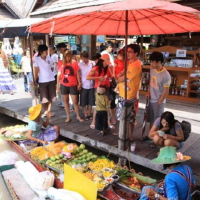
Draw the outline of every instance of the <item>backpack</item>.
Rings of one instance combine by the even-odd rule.
[[[186,121],[182,121],[181,124],[180,122],[184,136],[184,141],[186,141],[190,135],[191,131],[191,124],[190,123]]]

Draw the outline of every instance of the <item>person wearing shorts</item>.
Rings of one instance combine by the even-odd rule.
[[[60,131],[59,127],[57,125],[48,127],[49,128],[43,129],[41,128],[43,127],[47,127],[49,123],[49,119],[51,118],[51,113],[47,113],[47,117],[46,121],[43,121],[41,117],[42,113],[41,111],[42,109],[42,105],[40,104],[37,105],[29,108],[29,112],[28,133],[27,132],[28,141],[25,141],[25,144],[35,142],[43,144],[47,144],[47,142],[56,141],[57,141],[59,137]]]
[[[81,83],[80,74],[80,70],[78,64],[75,60],[72,60],[72,52],[69,50],[65,50],[63,54],[63,64],[61,68],[59,69],[57,81],[57,91],[61,91],[61,93],[63,97],[67,118],[65,122],[69,123],[71,120],[70,115],[69,96],[70,95],[72,99],[77,117],[77,119],[81,122],[85,121],[80,117],[79,111],[78,98],[78,96],[79,92],[77,91],[81,90],[82,85]]]
[[[151,128],[155,120],[164,112],[164,108],[166,103],[166,98],[169,93],[169,89],[171,82],[171,77],[169,73],[162,64],[164,60],[163,54],[159,52],[153,52],[150,56],[151,63],[150,76],[150,80],[149,93],[146,98],[150,98],[149,115],[150,124],[150,128]]]
[[[38,54],[34,59],[34,70],[35,74],[34,79],[34,84],[35,86],[39,75],[39,82],[40,98],[44,111],[44,115],[42,116],[46,116],[48,114],[46,113],[51,113],[51,115],[51,116],[55,116],[55,114],[51,112],[52,103],[52,101],[56,99],[56,93],[55,80],[53,72],[54,68],[52,59],[48,56],[48,47],[45,45],[39,45],[38,48]]]
[[[93,64],[92,61],[89,60],[89,55],[87,51],[83,51],[80,56],[81,60],[81,61],[79,64],[80,72],[81,76],[82,88],[80,92],[80,106],[82,106],[86,122],[87,121],[91,119],[92,119],[92,106],[95,106],[94,87],[93,80],[87,80],[86,78],[89,73],[92,69],[93,68]]]
[[[138,92],[141,79],[141,71],[142,73],[141,63],[139,59],[138,58],[140,52],[140,48],[139,45],[135,44],[132,44],[128,45],[127,55],[129,62],[128,61],[127,74],[127,79],[126,81],[123,73],[120,77],[119,75],[117,81],[119,84],[119,98],[117,112],[117,119],[120,120],[122,116],[122,107],[123,109],[125,102],[126,104],[125,93],[125,83],[123,82],[127,81],[128,82],[127,95],[127,99],[131,105],[131,106],[128,113],[130,125],[129,126],[129,139],[133,141],[133,133],[136,115],[136,113],[137,92]]]

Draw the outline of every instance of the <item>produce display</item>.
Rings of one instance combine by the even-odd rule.
[[[123,199],[130,200],[137,200],[139,198],[139,194],[131,192],[126,191],[119,186],[117,185],[115,185],[112,187],[114,191],[117,195]]]
[[[41,164],[46,167],[43,169],[51,169],[56,173],[52,173],[57,177],[59,174],[64,172],[64,165],[65,163],[73,168],[95,183],[97,186],[99,194],[108,199],[117,200],[122,200],[120,199],[129,200],[134,200],[138,199],[142,189],[146,185],[150,185],[154,184],[157,180],[146,177],[139,173],[136,173],[134,169],[128,169],[128,167],[123,167],[115,163],[104,156],[98,156],[91,152],[90,153],[84,144],[78,145],[74,143],[66,143],[65,141],[61,141],[56,143],[51,141],[48,145],[36,147],[29,152],[32,158],[37,162]],[[20,138],[25,137],[26,133],[28,129],[26,125],[16,125],[18,126],[8,127],[0,129],[0,134],[5,138]]]
[[[100,158],[98,159],[94,162],[90,162],[89,165],[88,165],[91,170],[98,172],[104,169],[105,168],[115,169],[115,165],[114,162],[107,159],[102,159]]]
[[[57,158],[60,159],[60,157],[58,157],[57,154],[60,154],[62,152],[62,148],[68,143],[62,141],[57,143],[52,142],[47,146],[43,146],[37,147],[30,151],[31,156],[35,157],[34,158],[39,160],[42,161],[51,157],[57,156],[57,157],[55,158],[51,158],[55,161]]]
[[[3,138],[3,139],[8,140],[22,140],[27,139],[27,136],[26,135],[28,131],[28,126],[24,125],[15,125],[17,126],[13,126],[2,128],[0,129],[0,133]]]
[[[152,179],[148,177],[143,176],[140,172],[140,174],[135,173],[135,170],[129,170],[126,168],[121,168],[119,167],[115,170],[117,171],[117,175],[120,177],[119,182],[128,187],[134,190],[134,191],[141,192],[141,190],[144,185],[151,184],[155,183],[157,181],[154,179]]]
[[[59,171],[62,172],[64,171],[64,163],[68,164],[69,165],[73,168],[80,172],[86,172],[88,169],[88,162],[93,161],[95,161],[97,158],[98,157],[91,152],[90,152],[86,149],[84,144],[81,144],[79,147],[75,144],[73,144],[71,143],[64,146],[60,152],[59,150],[59,155],[54,155],[45,160],[44,164],[53,168],[54,168]]]
[[[94,172],[89,171],[85,173],[82,174],[85,176],[89,179],[91,180],[96,184],[97,184],[98,191],[102,191],[103,189],[109,185],[109,182],[102,177],[100,177],[100,175]]]

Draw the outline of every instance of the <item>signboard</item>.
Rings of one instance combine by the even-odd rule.
[[[97,198],[97,185],[89,179],[82,174],[71,167],[69,165],[65,164],[64,165],[64,189],[65,189],[77,192],[84,196],[86,200],[96,200]]]
[[[176,50],[176,57],[186,57],[187,50],[183,50],[181,49],[179,50],[180,49]]]
[[[103,35],[98,35],[97,38],[97,42],[100,43],[104,43],[105,41],[105,36]]]

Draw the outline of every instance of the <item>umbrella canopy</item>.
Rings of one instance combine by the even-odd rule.
[[[0,20],[0,38],[12,38],[18,36],[27,36],[27,29],[31,24],[39,22],[45,19],[43,18],[26,18],[24,19],[3,20]]]
[[[36,24],[32,25],[31,30],[33,32],[44,33],[67,34],[83,34],[106,35],[125,35],[125,27],[126,15],[125,13],[128,9],[128,35],[162,34],[166,34],[186,32],[195,32],[200,31],[200,22],[197,15],[198,11],[194,9],[177,4],[164,1],[152,0],[145,0],[145,2],[140,0],[128,0],[120,2],[114,3],[99,6],[89,7],[74,10],[62,13],[53,17]]]

